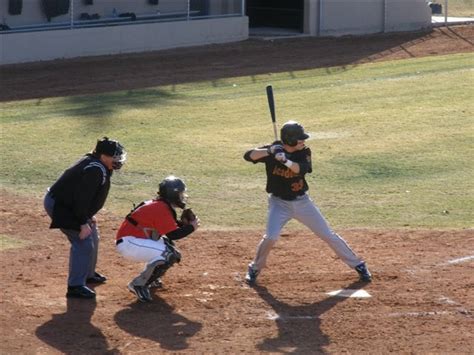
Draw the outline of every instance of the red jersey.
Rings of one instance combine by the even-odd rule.
[[[165,202],[161,200],[150,200],[144,202],[144,204],[131,213],[131,217],[137,222],[139,226],[135,226],[126,219],[122,223],[117,233],[116,240],[126,236],[133,236],[139,238],[148,239],[149,235],[144,232],[142,228],[151,228],[156,230],[161,236],[177,229],[178,225],[174,214],[170,206]]]

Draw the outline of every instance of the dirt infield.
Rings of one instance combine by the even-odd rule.
[[[0,76],[2,83],[0,94],[0,101],[105,92],[115,90],[128,90],[168,84],[196,81],[214,81],[222,78],[294,71],[315,68],[337,66],[351,66],[369,62],[402,59],[463,52],[472,52],[474,48],[474,26],[458,26],[449,28],[441,27],[429,32],[404,33],[381,36],[333,38],[305,38],[270,41],[251,40],[239,43],[188,48],[141,54],[97,57],[74,60],[62,60],[22,65],[10,65],[0,66]]]
[[[124,261],[114,249],[113,233],[121,220],[115,216],[101,214],[102,236],[99,267],[110,279],[106,284],[96,287],[97,301],[65,300],[65,288],[69,245],[59,231],[48,231],[48,219],[42,210],[41,201],[19,199],[3,192],[0,233],[28,242],[27,247],[2,251],[1,348],[3,354],[137,354],[153,354],[171,351],[200,354],[211,353],[355,353],[473,353],[474,305],[473,291],[474,253],[474,231],[415,231],[347,230],[341,231],[347,241],[369,261],[375,280],[371,285],[359,284],[355,273],[338,260],[325,244],[307,233],[284,235],[271,255],[268,268],[259,278],[260,287],[250,288],[243,282],[246,267],[260,237],[259,232],[201,232],[178,243],[183,255],[183,261],[164,276],[165,288],[154,292],[155,302],[148,304],[137,303],[135,297],[126,290],[126,284],[143,266]],[[342,289],[365,290],[372,298],[333,297],[326,293]]]
[[[102,236],[98,270],[109,276],[108,282],[95,288],[98,296],[96,301],[69,300],[65,298],[69,244],[60,232],[48,229],[49,221],[38,198],[24,199],[0,189],[1,209],[0,234],[24,241],[24,246],[0,251],[2,288],[0,325],[2,337],[0,354],[153,354],[170,352],[195,354],[280,353],[312,354],[323,353],[379,354],[392,352],[423,354],[474,353],[474,230],[338,230],[352,247],[367,260],[375,280],[371,285],[357,284],[357,274],[342,263],[325,244],[307,232],[283,235],[270,257],[268,268],[260,275],[258,287],[250,288],[243,282],[246,266],[254,254],[262,230],[235,232],[200,230],[194,235],[177,243],[183,255],[183,261],[164,276],[165,288],[154,292],[155,302],[141,305],[126,288],[126,284],[143,266],[123,260],[115,250],[113,240],[122,217],[104,213],[98,215]],[[461,52],[473,52],[474,25],[449,28],[439,28],[429,33],[416,33],[367,38],[315,39],[269,42],[250,41],[236,44],[133,55],[0,67],[2,81],[9,90],[1,90],[0,100],[36,98],[68,94],[80,94],[201,80],[338,65],[354,65],[358,63]],[[370,298],[352,298],[332,296],[327,293],[342,289],[368,292]],[[270,68],[268,58],[274,58]]]

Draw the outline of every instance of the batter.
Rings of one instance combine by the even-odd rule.
[[[307,193],[308,185],[305,179],[305,175],[312,172],[311,151],[309,147],[305,146],[305,141],[309,136],[301,125],[294,121],[289,121],[282,126],[280,134],[281,141],[276,141],[271,145],[267,145],[247,151],[244,155],[244,159],[253,163],[265,163],[267,179],[266,190],[269,194],[268,201],[268,214],[266,232],[258,246],[255,258],[249,265],[245,281],[252,286],[255,282],[259,273],[265,267],[268,255],[280,236],[281,230],[291,219],[295,219],[308,227],[316,235],[328,244],[343,262],[356,270],[361,281],[370,282],[372,277],[366,266],[365,262],[355,254],[342,237],[335,233],[330,227],[318,208]]]

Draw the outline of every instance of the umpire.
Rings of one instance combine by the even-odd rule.
[[[94,151],[87,154],[63,173],[60,177],[48,190],[44,199],[44,208],[52,220],[50,228],[59,228],[67,237],[71,244],[69,266],[68,286],[66,297],[85,298],[95,298],[96,294],[93,290],[86,286],[87,283],[105,283],[106,277],[95,271],[97,262],[99,239],[99,234],[95,214],[104,206],[110,187],[110,179],[114,170],[120,170],[126,159],[126,153],[123,146],[117,141],[105,137],[97,141]]]

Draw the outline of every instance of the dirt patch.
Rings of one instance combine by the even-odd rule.
[[[212,81],[229,77],[276,73],[335,66],[352,66],[369,62],[411,58],[453,53],[472,52],[474,48],[474,26],[438,27],[430,32],[418,32],[360,37],[326,38],[317,38],[311,37],[271,41],[249,40],[237,43],[178,49],[146,53],[85,58],[73,60],[61,60],[21,65],[8,65],[0,66],[0,74],[3,90],[0,91],[0,101],[4,101],[72,95],[84,95],[119,90],[139,89],[161,85],[198,81]]]
[[[340,231],[355,250],[366,258],[374,275],[374,282],[369,285],[358,284],[355,272],[340,262],[324,243],[306,232],[284,235],[271,254],[268,268],[259,276],[259,287],[250,288],[243,281],[247,264],[253,255],[260,236],[260,231],[223,232],[199,231],[193,236],[178,243],[183,255],[183,261],[164,276],[165,288],[154,292],[154,303],[140,304],[126,288],[127,282],[142,269],[142,265],[128,262],[115,252],[114,233],[121,219],[112,215],[100,214],[102,237],[98,269],[110,278],[106,284],[96,287],[97,301],[67,300],[65,296],[69,245],[59,231],[48,230],[48,219],[39,200],[22,198],[3,192],[2,199],[0,233],[27,242],[27,247],[1,251],[1,266],[2,292],[1,304],[2,354],[52,354],[56,353],[121,354],[177,352],[184,353],[345,353],[380,353],[393,352],[434,353],[474,353],[473,336],[474,315],[473,310],[474,230],[445,231],[407,230],[390,231],[376,230],[344,230]],[[373,297],[367,298],[332,297],[326,293],[342,289],[364,290]]]
[[[374,275],[374,282],[368,286],[359,284],[355,273],[338,260],[325,244],[307,232],[284,235],[271,254],[268,268],[259,276],[259,287],[249,288],[243,281],[247,264],[253,256],[262,231],[218,232],[202,230],[177,244],[183,255],[182,263],[172,268],[164,278],[165,288],[154,293],[155,302],[140,305],[126,289],[126,284],[143,266],[125,261],[115,252],[114,235],[122,217],[100,213],[102,238],[98,269],[110,278],[107,283],[96,288],[98,295],[96,302],[65,299],[69,245],[60,232],[48,229],[49,222],[40,200],[23,198],[1,191],[0,234],[27,241],[27,247],[0,251],[2,289],[0,326],[2,330],[1,352],[7,354],[24,354],[85,353],[89,354],[224,353],[383,353],[392,352],[415,353],[474,353],[473,333],[474,325],[473,309],[474,233],[473,229],[446,231],[422,230],[343,230],[339,231],[355,250],[366,258]],[[463,52],[473,52],[474,26],[460,26],[451,28],[439,28],[427,33],[413,33],[355,38],[282,40],[273,42],[249,41],[241,43],[131,55],[80,59],[0,67],[2,82],[1,101],[92,93],[148,87],[157,85],[277,72]],[[372,298],[348,298],[331,296],[326,293],[342,289],[365,290]]]

